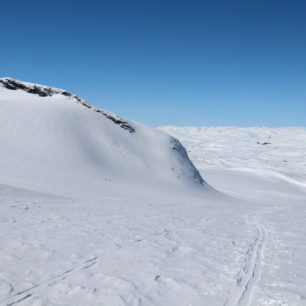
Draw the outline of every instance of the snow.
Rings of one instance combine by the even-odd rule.
[[[189,155],[208,183],[223,192],[231,196],[245,201],[245,211],[238,210],[235,206],[230,217],[234,220],[238,217],[242,222],[251,226],[255,237],[246,250],[245,257],[241,262],[241,267],[236,277],[236,282],[225,300],[224,305],[306,305],[306,222],[306,128],[249,128],[227,127],[181,127],[167,126],[160,129],[179,138],[186,147]],[[268,141],[268,145],[261,144]],[[214,305],[223,305],[221,302]],[[226,201],[229,206],[233,205]]]
[[[185,147],[198,172],[190,161],[184,148],[178,141],[163,132],[135,122],[129,122],[135,129],[134,134],[90,108],[85,107],[74,98],[57,93],[43,97],[20,90],[10,90],[0,85],[0,211],[0,305],[22,305],[187,306],[306,305],[306,166],[305,162],[306,128],[192,128],[164,127],[160,129],[178,138]]]
[[[71,196],[76,195],[102,195],[124,194],[130,190],[127,186],[141,185],[145,188],[153,184],[165,189],[174,189],[191,187],[205,189],[203,180],[189,159],[184,149],[177,140],[162,132],[135,122],[131,123],[136,132],[131,133],[100,113],[83,105],[73,96],[69,97],[61,94],[58,90],[50,90],[55,94],[42,97],[19,89],[15,90],[8,89],[0,84],[0,103],[1,107],[0,118],[1,125],[0,137],[2,145],[0,149],[1,158],[0,163],[0,183],[8,184],[33,190]]]

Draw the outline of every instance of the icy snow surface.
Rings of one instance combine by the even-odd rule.
[[[187,149],[189,155],[207,182],[220,192],[208,186],[189,160],[185,150],[179,142],[160,131],[132,122],[136,133],[130,133],[107,118],[76,102],[74,97],[67,97],[59,93],[44,97],[18,89],[13,91],[0,85],[0,247],[0,305],[141,306],[187,306],[306,305],[306,129],[298,128],[291,129],[189,128],[166,127],[162,129],[178,138]]]

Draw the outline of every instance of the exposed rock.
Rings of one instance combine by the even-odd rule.
[[[272,144],[269,142],[265,142],[261,143],[258,141],[257,140],[257,144],[266,145]]]
[[[54,95],[59,94],[75,99],[77,103],[79,103],[87,108],[92,110],[103,115],[110,120],[115,124],[119,126],[123,129],[128,131],[131,133],[135,133],[135,128],[127,121],[121,118],[116,115],[96,108],[83,99],[71,93],[61,89],[55,88],[34,84],[22,82],[11,78],[1,78],[0,83],[6,88],[10,90],[22,90],[32,94],[38,95],[42,97],[49,97]]]

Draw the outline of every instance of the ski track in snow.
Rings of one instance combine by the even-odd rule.
[[[114,194],[102,197],[68,198],[25,190],[0,184],[0,246],[0,306],[12,306],[176,306],[306,306],[305,223],[306,215],[304,134],[299,130],[243,129],[216,128],[202,130],[180,131],[187,140],[186,146],[196,165],[211,185],[238,198],[186,197],[176,194],[170,199],[162,192],[153,199]],[[272,145],[256,144],[268,140]],[[109,181],[115,191],[117,184]],[[290,151],[288,147],[286,139],[290,139]],[[237,169],[241,162],[244,169]],[[210,136],[204,142],[203,135]],[[138,195],[141,190],[133,190]]]
[[[253,217],[248,217],[248,221],[255,226],[257,231],[256,236],[254,240],[250,245],[246,253],[244,263],[242,267],[237,276],[236,286],[231,293],[224,304],[224,306],[248,306],[252,305],[253,294],[257,284],[260,279],[262,259],[267,232],[265,228],[261,222],[259,216]]]
[[[187,149],[193,161],[202,174],[204,178],[216,188],[236,197],[252,201],[252,208],[261,207],[256,213],[246,213],[246,220],[256,233],[248,248],[237,275],[236,281],[224,302],[223,306],[306,306],[306,300],[305,227],[306,207],[306,162],[306,128],[248,128],[226,127],[168,127],[160,128],[181,140]]]
[[[31,297],[34,293],[37,294],[39,290],[39,289],[46,288],[50,287],[56,284],[61,282],[66,279],[72,276],[73,273],[76,273],[84,271],[90,268],[96,264],[99,259],[98,257],[94,257],[85,261],[81,264],[70,269],[66,270],[62,273],[50,278],[46,281],[30,287],[21,291],[18,292],[6,298],[0,300],[0,303],[4,303],[8,306],[14,305]]]

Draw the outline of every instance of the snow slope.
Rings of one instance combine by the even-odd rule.
[[[186,147],[189,154],[201,173],[205,173],[205,179],[216,188],[236,198],[244,199],[246,212],[233,205],[230,200],[226,202],[236,209],[229,216],[233,221],[240,217],[242,227],[245,224],[253,228],[254,238],[246,249],[245,257],[241,261],[240,268],[233,280],[234,284],[223,304],[216,303],[215,305],[249,305],[306,306],[306,300],[306,184],[306,128],[248,128],[226,127],[180,127],[168,126],[161,129],[180,139]],[[223,230],[228,230],[226,224]]]
[[[214,186],[223,191],[228,191],[241,193],[241,185],[245,180],[249,180],[248,184],[244,184],[245,192],[247,194],[259,192],[256,187],[259,186],[259,190],[271,193],[275,192],[284,195],[290,192],[294,194],[305,191],[306,185],[306,128],[248,128],[226,127],[174,127],[168,126],[160,129],[178,138],[186,147],[191,158],[197,167],[205,176],[206,180]],[[230,179],[235,175],[235,180]],[[263,179],[265,183],[263,187],[262,183]],[[217,176],[215,180],[215,173]],[[275,180],[277,183],[275,187]],[[249,190],[247,186],[251,187]]]
[[[128,122],[110,113],[103,111],[98,112],[85,101],[62,90],[4,79],[0,87],[0,157],[0,305],[35,306],[203,306],[306,306],[306,239],[305,143],[306,129],[177,128],[168,126],[163,129],[179,138],[186,147],[193,161],[208,182],[222,192],[213,191],[203,180],[188,158],[180,143],[163,133],[134,122]]]
[[[39,191],[70,195],[75,194],[93,195],[118,194],[129,192],[132,186],[136,184],[144,187],[157,186],[161,188],[196,188],[202,187],[206,184],[189,159],[185,150],[177,140],[159,131],[135,122],[130,123],[113,114],[95,108],[84,100],[63,90],[4,78],[0,80],[0,139],[1,143],[0,152],[0,182]]]

